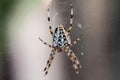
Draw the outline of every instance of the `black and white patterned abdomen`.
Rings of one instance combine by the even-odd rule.
[[[61,48],[66,46],[67,44],[68,46],[68,42],[64,32],[63,29],[56,28],[55,31],[55,33],[53,39],[53,43],[54,47],[58,47]]]

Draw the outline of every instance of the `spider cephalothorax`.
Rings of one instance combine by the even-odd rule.
[[[77,38],[74,42],[73,40],[73,44],[72,42],[71,44],[70,33],[72,29],[73,15],[73,7],[71,3],[71,12],[70,23],[70,27],[66,30],[62,24],[61,26],[61,24],[56,27],[54,31],[52,29],[51,25],[49,11],[49,7],[48,10],[48,15],[49,29],[51,34],[53,38],[53,40],[52,45],[50,45],[42,40],[43,39],[39,38],[41,42],[42,41],[45,45],[47,45],[52,48],[50,55],[45,68],[44,67],[45,75],[47,75],[48,71],[48,70],[50,67],[55,55],[55,53],[60,52],[65,52],[72,62],[73,64],[73,66],[77,75],[79,72],[79,68],[80,70],[81,66],[78,59],[77,58],[74,53],[70,48],[77,43],[80,39],[81,38]]]

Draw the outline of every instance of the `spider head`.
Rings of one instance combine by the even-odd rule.
[[[64,29],[63,25],[60,24],[56,27],[55,32],[55,33],[59,31],[60,33],[65,32],[65,27]]]

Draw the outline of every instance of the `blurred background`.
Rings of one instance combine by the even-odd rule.
[[[120,51],[120,41],[119,43],[120,37],[119,38],[120,31],[120,27],[119,29],[120,23],[120,0],[75,0],[77,1],[71,0],[0,0],[0,80],[119,80],[120,78]],[[50,48],[41,43],[38,39],[40,37],[45,41],[52,44],[52,38],[49,32],[47,21],[47,9],[49,4],[50,10],[50,15],[53,29],[59,24],[65,25],[65,29],[69,27],[70,11],[70,2],[73,2],[74,14],[73,29],[71,33],[71,38],[73,42],[78,36],[81,36],[81,40],[72,48],[79,60],[82,65],[82,69],[80,71],[79,75],[75,75],[75,73],[71,62],[65,53],[57,53],[47,76],[44,76],[43,70],[45,66],[50,53]],[[81,52],[85,54],[81,56]]]

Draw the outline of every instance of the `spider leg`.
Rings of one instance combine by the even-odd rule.
[[[73,64],[74,69],[77,75],[79,72],[80,67],[81,69],[81,65],[78,60],[73,51],[68,47],[65,48],[65,52],[66,52],[68,57],[69,57]]]
[[[48,19],[49,29],[52,36],[53,36],[53,31],[51,25],[50,16],[49,7],[48,10]]]
[[[45,42],[40,38],[39,39],[40,41],[46,45],[50,47],[53,47],[51,45]]]
[[[57,50],[53,49],[52,48],[48,61],[47,59],[47,63],[44,69],[45,75],[47,75],[49,69],[53,60],[55,55],[55,51]]]
[[[67,31],[69,34],[71,32],[73,25],[73,6],[71,2],[71,11],[70,22],[70,26]]]

